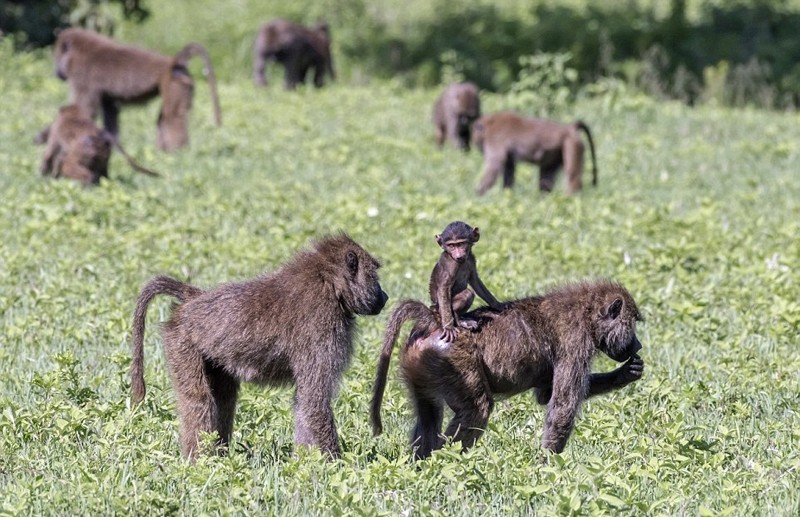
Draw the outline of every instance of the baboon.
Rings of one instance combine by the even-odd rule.
[[[239,384],[244,381],[265,385],[294,384],[295,444],[316,446],[333,457],[341,455],[332,409],[332,399],[352,354],[356,315],[378,315],[389,298],[380,286],[378,275],[379,262],[346,234],[316,240],[310,250],[302,251],[278,270],[248,281],[225,284],[209,290],[202,290],[166,276],[155,277],[144,286],[139,296],[133,321],[132,356],[132,402],[139,403],[145,395],[143,372],[143,338],[147,306],[156,295],[167,294],[179,300],[162,330],[166,359],[177,401],[182,453],[192,460],[203,451],[198,450],[199,432],[217,432],[217,445],[224,448],[230,440]]]
[[[187,67],[190,58],[198,54],[203,59],[213,102],[216,126],[221,125],[221,114],[213,68],[206,50],[196,42],[188,44],[172,58],[148,50],[119,43],[107,37],[83,29],[71,28],[59,33],[53,50],[57,76],[70,84],[71,103],[77,104],[93,120],[102,109],[105,129],[117,137],[119,108],[120,104],[141,104],[159,95],[163,100],[157,123],[158,131],[157,146],[164,151],[173,151],[188,144],[188,113],[191,108],[193,93],[193,81]]]
[[[76,105],[68,105],[60,108],[55,121],[38,135],[37,141],[43,141],[46,145],[40,167],[42,175],[75,179],[86,185],[98,183],[101,177],[108,177],[108,164],[112,146],[116,147],[134,170],[152,176],[158,176],[157,173],[140,165],[124,150],[115,137],[108,132],[97,127],[93,121],[82,113]]]
[[[285,87],[289,90],[295,89],[298,84],[303,84],[309,70],[313,68],[314,74],[313,82],[316,87],[323,86],[326,72],[333,81],[335,74],[330,47],[330,30],[327,23],[321,22],[311,29],[284,19],[275,19],[262,26],[258,31],[254,47],[253,78],[256,86],[264,86],[268,83],[265,78],[266,62],[272,60],[281,63],[285,69]]]
[[[579,134],[579,130],[584,131],[588,137],[592,160],[592,185],[597,185],[597,170],[593,140],[588,126],[580,120],[570,124],[563,124],[549,120],[524,117],[512,112],[501,112],[484,116],[476,121],[473,128],[472,141],[484,155],[484,174],[477,188],[478,195],[483,195],[495,182],[501,171],[503,172],[503,187],[509,188],[513,187],[516,162],[523,161],[538,165],[540,169],[539,189],[543,192],[550,192],[553,188],[557,171],[563,167],[565,171],[567,182],[567,191],[570,195],[582,189],[583,157],[584,147]]]
[[[434,104],[432,117],[437,144],[441,147],[446,139],[459,148],[465,151],[469,151],[472,125],[480,116],[480,103],[477,86],[469,82],[452,84],[446,87]]]
[[[463,450],[471,447],[484,432],[496,397],[505,397],[534,389],[539,403],[547,406],[542,443],[544,448],[557,453],[563,451],[584,398],[620,388],[641,378],[645,365],[637,354],[642,347],[635,333],[636,321],[643,321],[633,299],[621,285],[607,281],[579,283],[556,289],[544,295],[525,298],[509,302],[503,312],[483,322],[478,333],[459,333],[454,343],[446,347],[441,346],[442,333],[435,320],[436,315],[420,302],[406,299],[395,308],[387,325],[371,406],[371,414],[374,434],[382,432],[380,409],[392,348],[404,321],[411,319],[415,324],[400,355],[400,367],[415,407],[417,421],[412,433],[411,442],[417,458],[424,458],[443,445],[445,437],[461,443]],[[600,350],[623,365],[608,373],[590,373],[591,359]],[[441,432],[444,402],[452,409],[454,414],[442,437]],[[480,317],[487,309],[481,308],[473,312],[473,317]]]
[[[443,232],[434,238],[443,250],[432,272],[429,283],[429,291],[432,303],[431,309],[440,315],[443,337],[446,342],[452,342],[456,335],[458,327],[475,330],[478,325],[477,321],[462,318],[471,306],[477,293],[492,309],[500,311],[503,307],[481,281],[477,271],[476,260],[471,248],[480,238],[479,228],[473,228],[460,220],[447,225]],[[470,285],[475,291],[469,290]]]

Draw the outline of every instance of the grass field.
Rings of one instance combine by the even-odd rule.
[[[566,198],[561,178],[554,194],[540,196],[534,169],[521,165],[515,190],[473,195],[481,171],[481,156],[434,148],[428,114],[437,90],[406,90],[394,84],[346,78],[320,91],[283,92],[276,80],[267,90],[255,91],[245,71],[220,77],[224,127],[214,128],[207,85],[198,80],[189,149],[169,156],[154,149],[157,104],[122,112],[122,138],[130,154],[165,174],[160,180],[137,175],[115,154],[109,181],[89,190],[67,181],[45,181],[37,173],[41,150],[31,140],[66,99],[66,86],[53,77],[47,55],[13,55],[7,43],[0,46],[7,73],[0,76],[4,108],[0,123],[0,397],[0,515],[217,514],[380,514],[429,515],[510,514],[797,515],[800,511],[800,349],[800,240],[800,119],[796,114],[688,108],[628,94],[583,98],[554,115],[567,121],[579,117],[591,125],[598,149],[599,186]],[[485,436],[466,455],[451,446],[422,463],[411,463],[407,440],[413,413],[393,366],[384,406],[385,434],[373,439],[368,422],[368,404],[385,321],[392,304],[403,297],[426,298],[428,276],[438,254],[433,235],[457,218],[481,227],[483,237],[475,249],[484,281],[499,298],[523,297],[572,280],[606,277],[624,283],[635,297],[647,321],[639,327],[646,370],[641,382],[586,403],[564,454],[544,456],[539,445],[544,413],[529,393],[498,403]],[[360,319],[355,354],[334,407],[345,455],[341,461],[325,462],[317,451],[292,451],[291,389],[243,389],[230,456],[206,458],[191,466],[180,458],[175,410],[157,327],[168,315],[170,300],[159,298],[150,309],[145,345],[148,394],[141,407],[128,406],[129,326],[138,289],[151,275],[166,273],[205,286],[249,277],[278,266],[316,235],[344,230],[383,260],[381,280],[391,299],[382,316]],[[484,95],[484,112],[502,109],[515,101],[501,95]],[[616,366],[605,357],[594,365],[599,372]]]

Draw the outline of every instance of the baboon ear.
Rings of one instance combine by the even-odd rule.
[[[478,241],[480,237],[479,227],[478,229],[478,227],[474,227],[472,233],[473,238],[472,239],[473,243]]]
[[[441,246],[443,245],[441,234],[437,234],[436,236],[435,234],[435,239],[438,245]]]
[[[620,314],[623,306],[623,302],[621,299],[617,298],[609,305],[606,312],[606,316],[611,319],[616,319]]]
[[[349,250],[346,257],[346,263],[349,271],[354,277],[358,270],[358,258],[355,252]]]

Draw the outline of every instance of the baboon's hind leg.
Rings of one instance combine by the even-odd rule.
[[[443,441],[441,433],[444,409],[442,401],[433,399],[422,394],[412,387],[412,395],[416,408],[417,420],[412,432],[411,439],[411,445],[416,459],[424,459],[430,456],[433,451],[441,448]]]
[[[199,443],[200,433],[211,433],[217,430],[217,417],[216,406],[211,388],[210,378],[206,371],[205,361],[192,343],[181,343],[171,340],[165,335],[165,348],[170,375],[176,395],[176,401],[180,424],[180,441],[182,453],[190,459],[196,458],[201,452]]]
[[[219,436],[218,441],[219,446],[225,448],[229,446],[231,437],[239,387],[239,382],[232,376],[228,374],[221,368],[206,362],[206,372],[208,376],[215,407],[216,419],[216,430]]]

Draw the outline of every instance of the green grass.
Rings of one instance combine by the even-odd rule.
[[[554,194],[540,196],[532,167],[520,166],[516,189],[473,196],[481,168],[481,156],[434,148],[428,110],[438,91],[402,89],[392,84],[344,79],[330,88],[286,93],[278,85],[256,92],[245,75],[219,76],[225,126],[214,128],[206,84],[198,80],[189,149],[169,156],[154,150],[157,105],[122,111],[122,138],[131,155],[165,174],[160,180],[135,174],[117,154],[112,159],[111,180],[94,189],[38,177],[41,149],[31,141],[66,99],[66,87],[53,77],[48,56],[12,55],[7,44],[0,51],[9,73],[0,75],[4,104],[0,125],[0,433],[0,514],[399,514],[677,514],[796,515],[800,510],[800,378],[798,274],[800,267],[800,121],[797,115],[687,107],[651,101],[631,93],[580,100],[555,115],[563,119],[583,118],[593,128],[598,152],[600,185],[568,199],[561,178]],[[385,435],[372,438],[366,415],[386,315],[360,319],[355,354],[334,406],[345,458],[328,464],[316,451],[292,452],[291,390],[244,388],[229,456],[188,464],[180,458],[174,404],[156,325],[168,315],[170,300],[160,299],[151,307],[145,345],[148,394],[142,407],[128,407],[129,325],[138,288],[154,274],[167,273],[207,287],[275,268],[315,236],[343,229],[383,260],[382,282],[393,303],[404,297],[425,299],[429,274],[438,254],[433,235],[457,218],[481,227],[483,237],[475,249],[485,283],[500,298],[520,297],[575,279],[606,277],[622,282],[634,295],[647,320],[639,329],[647,371],[639,383],[587,403],[564,454],[545,457],[539,446],[544,412],[527,393],[497,404],[485,437],[467,455],[449,447],[423,463],[411,463],[407,443],[413,416],[394,366],[384,405]],[[485,112],[502,109],[516,100],[486,95]],[[595,369],[610,370],[614,362],[602,358]]]

